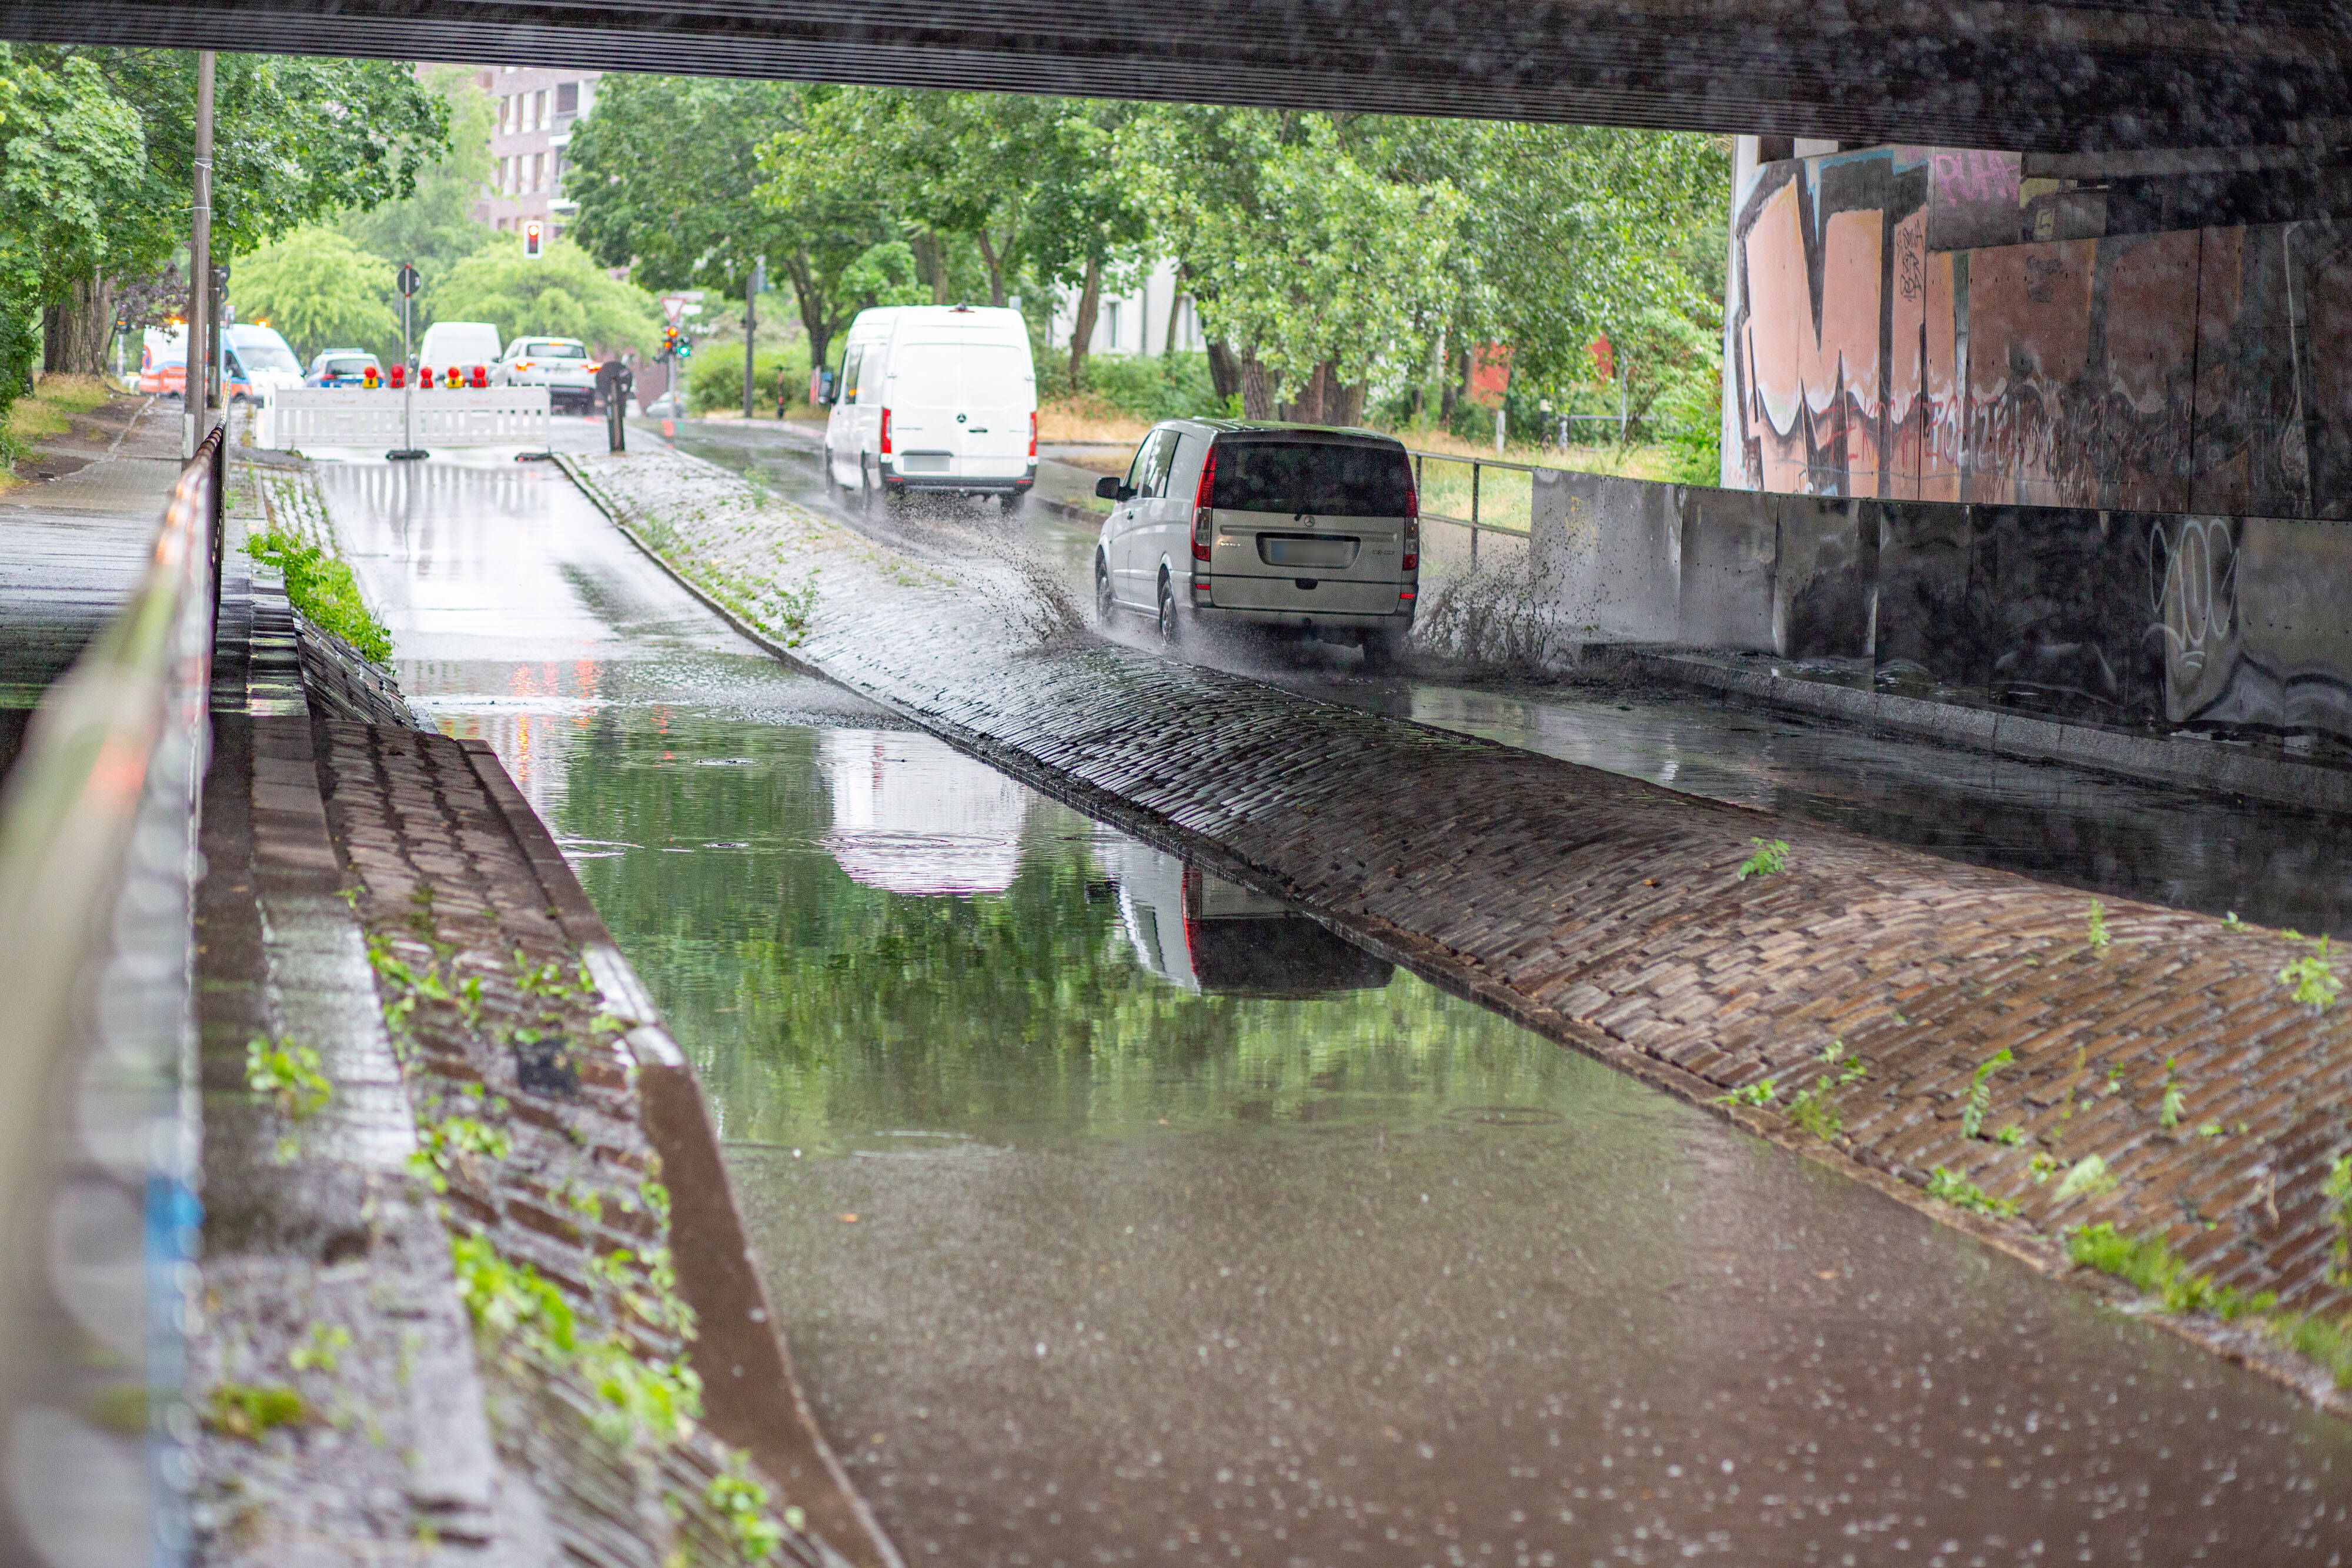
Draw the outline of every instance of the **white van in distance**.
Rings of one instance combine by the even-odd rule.
[[[898,502],[916,490],[998,497],[1007,513],[1017,510],[1035,484],[1036,383],[1026,324],[1021,313],[1007,307],[885,307],[860,312],[849,329],[835,375],[825,438],[828,477],[852,506],[871,509],[880,497]]]
[[[433,370],[436,376],[455,366],[469,376],[474,367],[482,366],[486,371],[502,359],[500,336],[495,325],[475,322],[438,321],[426,328],[418,345],[414,368]]]

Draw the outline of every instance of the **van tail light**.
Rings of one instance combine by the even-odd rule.
[[[1038,415],[1034,410],[1028,415],[1029,435],[1027,456],[1034,460],[1037,455],[1037,437]]]
[[[879,433],[879,455],[885,456],[892,455],[893,450],[891,433],[891,411],[887,407],[881,409]]]
[[[1409,478],[1402,542],[1402,570],[1410,571],[1417,570],[1420,537],[1417,489]]]
[[[1193,559],[1200,562],[1209,562],[1212,558],[1215,450],[1212,444],[1205,456],[1196,493],[1191,549]]]

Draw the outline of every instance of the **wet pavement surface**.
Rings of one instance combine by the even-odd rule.
[[[909,1561],[1360,1563],[2336,1563],[2352,1549],[2352,1431],[2277,1391],[1849,1182],[1284,918],[748,649],[639,556],[555,471],[480,456],[395,476],[383,464],[324,465],[323,486],[365,591],[394,630],[403,685],[449,730],[488,737],[550,824],[703,1073],[798,1366],[829,1435]]]
[[[1304,695],[1494,740],[1698,796],[1815,821],[1971,863],[2001,867],[2084,890],[2352,938],[2352,821],[2142,785],[2106,773],[1878,736],[1847,726],[1735,706],[1706,695],[1616,680],[1530,685],[1469,680],[1435,667],[1409,676],[1366,675],[1355,651],[1313,644],[1302,650],[1210,645],[1191,655]],[[811,434],[796,429],[699,421],[684,427],[677,448],[757,478],[779,494],[900,544],[957,547],[960,530],[926,536],[919,520],[853,518],[818,486]],[[1088,601],[1094,528],[1033,507],[1023,538],[1081,601]],[[1126,641],[1145,643],[1148,629],[1131,621],[1113,630]]]

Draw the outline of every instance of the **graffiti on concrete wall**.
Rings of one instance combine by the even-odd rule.
[[[2000,234],[2004,201],[2014,230],[2014,158],[1896,147],[1764,164],[1741,196],[1734,223],[1725,484],[1772,492],[2038,506],[2352,517],[2352,226],[2326,221],[2168,231],[2029,244],[1965,245]]]

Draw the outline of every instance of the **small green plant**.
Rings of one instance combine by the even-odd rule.
[[[1745,881],[1748,877],[1778,874],[1785,870],[1790,848],[1786,841],[1777,840],[1768,841],[1759,837],[1751,837],[1750,843],[1758,846],[1755,852],[1738,868],[1737,880]]]
[[[341,1353],[350,1348],[353,1339],[349,1331],[339,1325],[313,1323],[305,1343],[289,1353],[289,1364],[296,1371],[316,1370],[331,1374],[338,1369]]]
[[[1938,1165],[1932,1169],[1927,1189],[1930,1197],[1964,1210],[1996,1218],[2008,1218],[2019,1213],[2019,1207],[2014,1201],[1992,1197],[1972,1181]]]
[[[2312,1007],[2315,1013],[2324,1013],[2335,1004],[2342,991],[2342,982],[2335,973],[2330,957],[2330,938],[2323,936],[2309,940],[2315,951],[2290,961],[2278,972],[2277,980],[2289,988],[2292,998],[2296,1003]]]
[[[2026,1134],[2021,1125],[2013,1123],[2003,1125],[1995,1134],[1994,1141],[2003,1146],[2015,1147],[2025,1142]]]
[[[2105,951],[2111,939],[2105,919],[2105,906],[2100,900],[2094,898],[2089,903],[2086,925],[2086,935],[2089,945],[2094,951]]]
[[[503,1161],[511,1151],[510,1140],[506,1133],[466,1115],[449,1117],[419,1129],[419,1148],[409,1157],[410,1171],[428,1183],[436,1193],[446,1193],[448,1176],[463,1158]]]
[[[804,1515],[797,1507],[783,1511],[782,1529],[771,1514],[771,1497],[765,1486],[751,1477],[745,1456],[729,1449],[722,1473],[713,1478],[705,1491],[704,1501],[726,1521],[731,1545],[739,1561],[749,1565],[769,1562],[783,1547],[785,1528],[797,1531],[804,1526]]]
[[[1757,1107],[1768,1105],[1774,1100],[1776,1092],[1776,1082],[1769,1079],[1731,1091],[1716,1098],[1716,1103]]]
[[[247,549],[257,561],[282,568],[288,599],[314,625],[341,639],[366,658],[380,664],[389,660],[393,650],[389,632],[364,602],[350,566],[293,532],[267,528],[248,534]]]
[[[2273,1315],[2268,1325],[2272,1333],[2297,1352],[2328,1368],[2338,1389],[2352,1389],[2352,1318],[2324,1319],[2315,1315],[2299,1316]]]
[[[2083,1158],[2068,1170],[2053,1195],[2053,1202],[2062,1203],[2077,1197],[2095,1196],[2113,1190],[2118,1183],[2102,1156],[2095,1154]]]
[[[254,1441],[273,1428],[307,1424],[311,1413],[298,1390],[280,1385],[252,1385],[226,1382],[215,1385],[209,1396],[206,1424],[229,1436]]]
[[[2238,917],[2233,910],[2225,914],[2222,923],[2224,928],[2234,933],[2248,929],[2247,925]]]
[[[1842,1118],[1822,1098],[1817,1090],[1809,1088],[1794,1095],[1789,1103],[1788,1113],[1791,1121],[1803,1130],[1824,1142],[1832,1141],[1842,1129]]]
[[[2112,1224],[2103,1222],[2076,1228],[2068,1237],[2068,1254],[2074,1262],[2124,1280],[2141,1291],[2158,1296],[2165,1312],[2177,1314],[2210,1311],[2228,1321],[2270,1311],[2276,1303],[2273,1292],[2252,1294],[2217,1285],[2210,1277],[2193,1273],[2159,1236],[2150,1235],[2135,1239],[2124,1238]]]
[[[2179,1082],[2176,1058],[2168,1057],[2165,1064],[2166,1083],[2159,1112],[2159,1124],[2167,1130],[2178,1128],[2185,1114],[2185,1094]]]
[[[2014,1061],[2011,1049],[2003,1048],[1978,1066],[1973,1075],[1970,1088],[1961,1120],[1961,1134],[1964,1138],[1974,1138],[1979,1135],[1984,1118],[1989,1109],[1990,1093],[1990,1079],[2000,1069]]]
[[[332,1085],[320,1071],[320,1059],[317,1050],[298,1043],[289,1037],[272,1042],[257,1036],[247,1043],[247,1081],[254,1092],[271,1098],[282,1113],[299,1122],[324,1107],[332,1097]]]
[[[797,589],[772,584],[767,601],[767,624],[781,632],[785,646],[792,649],[801,646],[806,637],[818,599],[817,574],[813,570],[808,579]]]
[[[2331,1282],[2340,1286],[2352,1285],[2352,1154],[2336,1156],[2322,1186],[2328,1221],[2335,1233],[2331,1250],[2336,1264],[2329,1275]]]
[[[2197,1130],[2197,1135],[2201,1138],[2216,1138],[2222,1135],[2224,1130],[2221,1124],[2216,1122],[2207,1122],[2200,1125]]]
[[[2036,1185],[2045,1184],[2051,1176],[2058,1171],[2060,1165],[2054,1156],[2045,1152],[2037,1152],[2030,1158],[2028,1166],[2029,1173]]]

